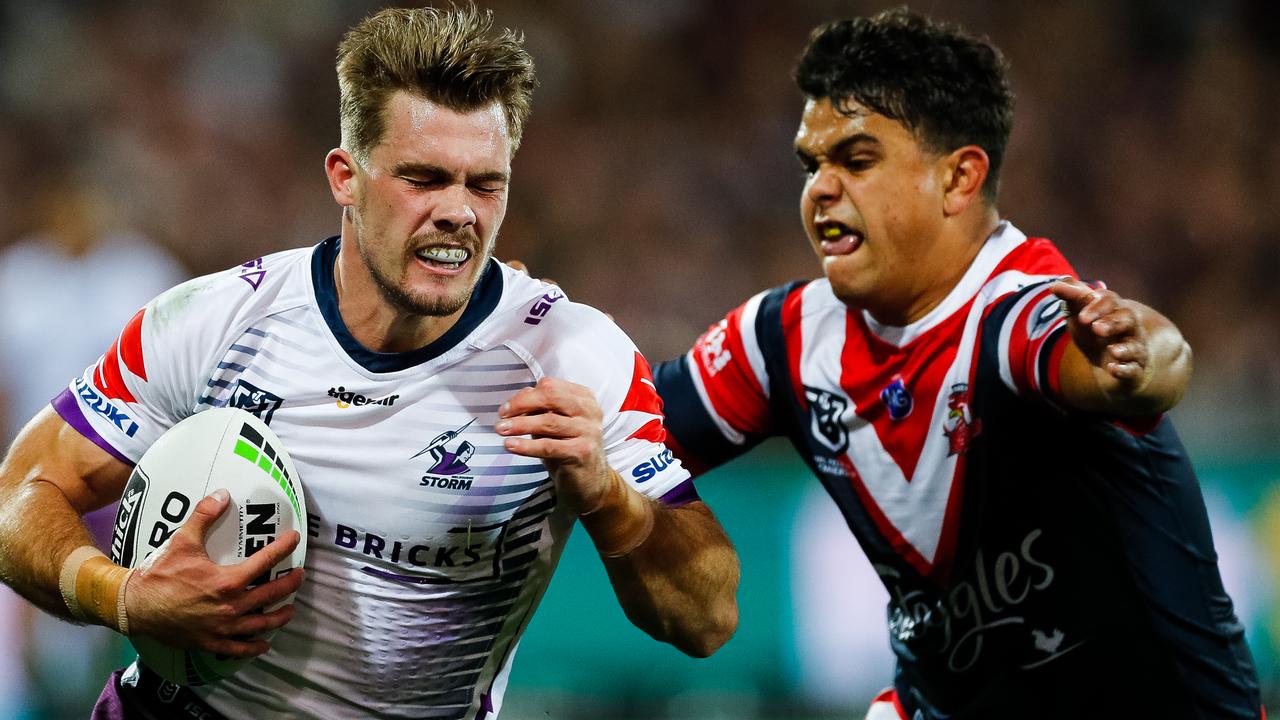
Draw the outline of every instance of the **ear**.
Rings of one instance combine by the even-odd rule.
[[[943,210],[947,216],[959,215],[967,209],[976,201],[982,202],[982,190],[990,168],[990,161],[985,151],[976,145],[966,145],[952,152],[945,159]]]
[[[341,148],[334,148],[325,157],[325,169],[332,195],[337,203],[344,208],[356,205],[359,179],[357,172],[359,166],[348,152]]]

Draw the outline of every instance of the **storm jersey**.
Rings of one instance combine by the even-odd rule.
[[[126,463],[135,463],[163,432],[183,418],[213,407],[240,407],[268,422],[294,458],[308,500],[307,578],[296,596],[296,617],[273,638],[273,649],[228,679],[193,690],[211,706],[229,718],[493,718],[498,711],[518,641],[541,597],[576,517],[561,504],[542,461],[508,453],[494,428],[500,404],[545,376],[560,378],[590,387],[604,412],[604,443],[610,465],[640,493],[677,504],[693,497],[688,474],[664,446],[663,418],[648,366],[627,337],[604,314],[566,299],[562,292],[490,260],[457,324],[430,345],[408,353],[372,353],[353,338],[340,317],[333,276],[337,237],[316,246],[274,254],[218,274],[192,280],[163,294],[136,315],[105,355],[54,402],[56,411],[81,433]]]
[[[888,623],[897,663],[895,686],[907,718],[932,720],[982,718],[1259,718],[1259,689],[1240,626],[1221,584],[1203,501],[1186,455],[1168,419],[1156,418],[1139,426],[1066,409],[1059,399],[1058,367],[1070,337],[1061,303],[1048,289],[1055,279],[1075,274],[1053,245],[1002,222],[952,292],[932,312],[906,327],[890,327],[840,302],[826,279],[776,288],[753,297],[702,336],[686,356],[660,365],[655,375],[668,415],[669,443],[694,471],[724,463],[772,435],[786,435],[829,492],[889,591]]]

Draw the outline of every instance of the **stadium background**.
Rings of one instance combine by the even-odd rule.
[[[914,6],[991,36],[1011,61],[1018,104],[1000,206],[1024,231],[1057,239],[1081,273],[1154,305],[1178,321],[1197,352],[1194,386],[1174,415],[1202,473],[1227,582],[1240,607],[1273,708],[1280,679],[1280,336],[1280,147],[1273,127],[1280,108],[1280,22],[1269,2],[982,1]],[[754,291],[818,271],[796,220],[801,175],[789,146],[801,105],[788,73],[809,29],[822,20],[879,10],[884,3],[741,0],[487,1],[501,23],[525,30],[541,83],[515,168],[512,199],[497,251],[560,281],[574,298],[610,311],[652,360],[677,355],[705,327]],[[284,248],[312,244],[337,230],[339,218],[322,178],[322,155],[338,141],[333,50],[344,29],[380,5],[352,0],[129,2],[6,0],[0,7],[0,251],[65,235],[88,241],[127,231],[172,255],[185,275],[212,272]],[[737,637],[711,660],[692,662],[627,625],[581,533],[575,536],[517,658],[505,718],[748,718],[859,717],[868,693],[889,679],[879,586],[801,467],[776,445],[701,481],[700,490],[721,515],[742,556],[741,623]],[[82,717],[102,679],[77,641],[52,644],[12,602],[4,607],[0,669],[26,717]],[[75,320],[93,322],[109,337],[122,322],[91,301],[95,292],[134,282],[129,272],[91,272]],[[0,355],[0,406],[30,384],[30,365],[59,361],[84,366],[94,357],[50,357]],[[40,318],[52,340],[68,318],[18,299],[3,314]],[[17,431],[13,417],[0,415],[0,439]],[[34,387],[47,398],[60,388]]]

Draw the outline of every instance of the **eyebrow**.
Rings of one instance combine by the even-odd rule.
[[[397,164],[391,168],[392,174],[397,175],[412,175],[451,178],[455,176],[454,172],[441,166],[427,163],[406,162]],[[508,182],[509,174],[499,170],[486,170],[478,173],[467,175],[468,182]]]
[[[878,138],[867,133],[856,133],[843,139],[834,145],[825,155],[832,157],[841,155],[847,152],[854,146],[860,144],[867,144],[872,145],[878,148],[882,145]],[[797,155],[804,160],[812,160],[813,156],[803,148],[797,145],[795,149]]]

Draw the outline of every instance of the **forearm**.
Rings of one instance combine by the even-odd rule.
[[[96,494],[83,483],[79,474],[118,475],[126,467],[109,457],[106,462],[77,463],[68,458],[76,453],[50,451],[63,432],[75,433],[56,417],[46,414],[25,428],[0,466],[0,578],[37,606],[60,617],[72,618],[58,585],[65,560],[76,548],[94,545],[92,537],[80,518],[82,513],[99,505]],[[99,569],[118,575],[124,572],[102,558],[86,562],[79,578],[88,583]],[[114,618],[93,614],[87,586],[83,606],[91,621],[115,626]]]
[[[1192,352],[1176,326],[1161,314],[1137,303],[1132,303],[1145,340],[1146,358],[1141,375],[1136,378],[1117,377],[1105,363],[1099,365],[1092,361],[1073,343],[1065,350],[1060,370],[1062,392],[1067,403],[1073,407],[1115,415],[1136,417],[1157,415],[1173,408],[1182,398],[1188,385],[1192,369]]]
[[[668,642],[687,654],[699,657],[710,655],[732,636],[737,624],[736,590],[739,578],[738,559],[730,541],[709,508],[700,501],[673,508],[650,500],[627,488],[615,474],[617,486],[628,495],[613,502],[614,507],[588,514],[582,520],[601,553],[616,595],[630,621],[659,641]],[[636,515],[644,511],[652,517],[650,521]],[[637,539],[633,533],[644,532],[648,533]]]
[[[59,577],[63,562],[77,547],[94,544],[91,535],[62,492],[53,484],[39,479],[20,481],[15,487],[6,476],[3,490],[0,494],[0,571],[5,582],[21,595],[42,609],[63,618],[72,619],[59,590]]]

